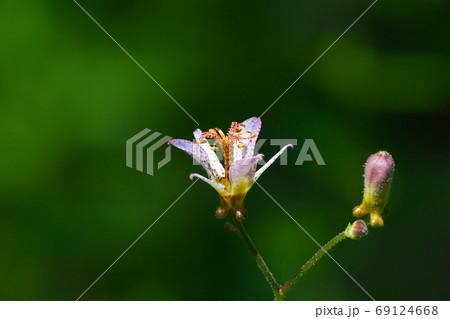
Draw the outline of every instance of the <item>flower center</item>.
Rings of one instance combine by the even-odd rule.
[[[246,125],[242,123],[233,122],[226,136],[220,128],[214,128],[210,129],[206,132],[202,132],[200,139],[210,138],[215,140],[211,148],[212,151],[216,152],[218,149],[217,145],[219,145],[222,150],[224,162],[225,176],[225,186],[227,190],[230,190],[229,172],[230,165],[236,161],[234,152],[235,148],[242,149],[246,147],[246,141],[256,136],[256,134],[253,134],[249,131],[245,131],[244,129]],[[246,134],[251,134],[245,138],[243,135]]]

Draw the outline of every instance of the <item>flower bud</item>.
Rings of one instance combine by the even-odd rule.
[[[364,181],[365,187],[365,194],[370,195],[376,196],[379,198],[381,194],[385,197],[389,195],[387,191],[389,187],[393,176],[394,168],[394,161],[392,157],[387,151],[381,151],[377,153],[370,156],[367,161],[365,165]]]
[[[345,231],[345,236],[348,238],[355,240],[359,240],[366,236],[368,233],[368,228],[366,224],[363,220],[358,220],[353,223],[354,224],[349,224]]]
[[[385,207],[389,199],[390,189],[392,179],[394,170],[394,161],[391,155],[385,151],[380,151],[370,156],[366,161],[364,175],[364,193],[362,205],[356,206],[353,210],[353,216],[360,218],[370,213],[370,225],[373,227],[382,227],[384,223],[382,218],[385,214]]]

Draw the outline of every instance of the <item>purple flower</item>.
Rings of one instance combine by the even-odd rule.
[[[354,208],[353,213],[355,217],[362,217],[370,213],[370,225],[373,227],[381,227],[384,225],[383,216],[387,214],[385,207],[389,199],[390,191],[390,187],[393,176],[395,164],[391,155],[385,151],[380,151],[370,156],[366,161],[364,173],[364,190],[363,203],[360,205]]]
[[[216,211],[216,218],[223,218],[227,216],[229,209],[233,209],[236,219],[241,220],[247,216],[243,201],[247,193],[262,173],[289,147],[293,148],[292,144],[286,145],[263,166],[258,170],[256,170],[258,161],[263,158],[262,154],[253,155],[257,138],[261,128],[261,122],[260,118],[252,117],[241,123],[233,122],[226,136],[221,130],[217,128],[204,132],[199,129],[194,131],[195,143],[184,139],[172,139],[168,143],[184,151],[190,155],[203,166],[207,173],[208,177],[203,176],[195,173],[190,175],[191,180],[195,177],[200,179],[212,186],[219,194],[221,202],[220,206]],[[217,145],[222,149],[223,157],[223,164],[219,159],[215,153],[218,149]],[[214,143],[211,145],[206,138],[214,139]]]

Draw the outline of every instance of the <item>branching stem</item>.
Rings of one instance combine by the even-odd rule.
[[[306,262],[292,278],[282,285],[281,285],[279,289],[279,293],[284,296],[289,290],[315,263],[325,255],[329,253],[327,252],[337,244],[347,238],[345,235],[345,232],[341,232],[322,247],[317,251],[313,257]]]
[[[261,255],[258,251],[245,229],[241,221],[234,220],[237,229],[237,233],[248,247],[255,258],[256,262],[272,289],[275,301],[285,300],[287,293],[308,270],[319,260],[325,255],[328,254],[328,251],[346,238],[344,231],[340,233],[319,249],[311,259],[306,262],[292,278],[282,285],[279,285]]]

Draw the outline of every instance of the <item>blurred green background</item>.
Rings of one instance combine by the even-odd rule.
[[[190,184],[189,173],[203,171],[185,154],[173,148],[171,162],[151,176],[125,166],[125,141],[146,127],[172,137],[189,138],[197,125],[103,33],[73,1],[5,0],[0,2],[0,132],[0,300],[75,300]],[[289,166],[274,165],[258,180],[322,245],[354,219],[350,210],[362,200],[362,164],[370,154],[385,148],[394,156],[397,165],[384,229],[374,229],[362,242],[346,241],[330,253],[376,300],[449,300],[449,127],[449,2],[444,0],[416,1],[379,1],[303,78],[264,115],[261,138],[298,139],[300,146],[288,151]],[[230,123],[261,114],[325,49],[368,7],[372,1],[299,0],[295,1],[78,1],[199,122],[203,131],[216,126],[226,130]],[[270,300],[273,294],[246,248],[236,236],[223,230],[224,222],[213,217],[219,201],[215,190],[199,181],[84,296],[83,300]],[[317,249],[317,245],[256,186],[247,194],[247,229],[279,281],[286,281]],[[289,294],[289,300],[369,300],[359,287],[329,258],[322,259]],[[313,138],[327,166],[308,161],[301,166],[294,165],[304,139]],[[259,150],[269,158],[278,148],[267,143]]]

